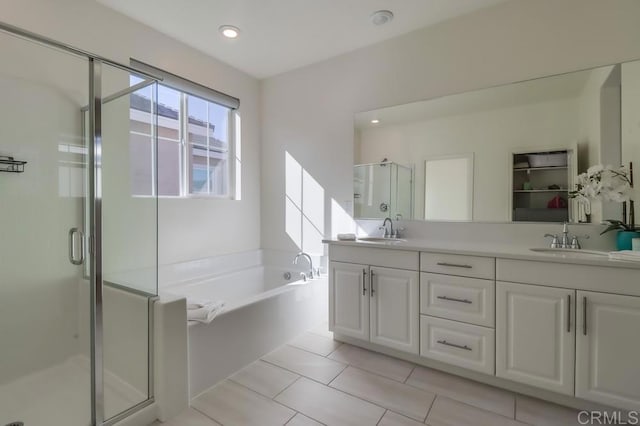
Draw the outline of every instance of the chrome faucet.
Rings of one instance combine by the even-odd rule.
[[[560,243],[562,249],[563,248],[569,248],[570,242],[569,244],[569,239],[568,222],[565,221],[563,224],[562,235]]]
[[[295,257],[292,263],[298,265],[298,261],[301,257],[306,258],[309,264],[310,269],[309,274],[309,278],[313,280],[315,275],[320,276],[320,272],[318,268],[317,270],[314,269],[312,259],[310,255],[304,252],[299,252]],[[306,274],[302,273],[301,275],[303,278],[305,282],[306,280]]]
[[[384,230],[383,238],[395,238],[396,234],[393,227],[393,223],[392,218],[388,217],[384,219],[383,225],[379,227],[380,230]],[[387,229],[387,221],[388,221],[390,225],[390,229]]]
[[[560,237],[556,234],[546,234],[543,236],[552,238],[550,246],[551,248],[572,249],[581,249],[581,246],[579,242],[579,238],[588,239],[589,235],[578,236],[576,235],[570,236],[568,228],[568,222],[564,222],[563,225],[562,233]]]

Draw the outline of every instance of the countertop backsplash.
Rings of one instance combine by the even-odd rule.
[[[429,239],[436,241],[441,241],[467,243],[489,243],[510,244],[520,247],[549,247],[550,239],[543,236],[547,234],[562,234],[562,223],[511,223],[445,222],[406,221],[393,221],[394,229],[405,228],[400,234],[401,238]],[[569,235],[577,235],[583,249],[610,251],[615,250],[615,231],[600,236],[606,225],[584,224],[569,224]],[[381,220],[367,220],[356,220],[358,228],[358,236],[368,235],[373,236],[382,235],[382,231],[378,229],[382,224]],[[588,234],[589,238],[583,238]]]

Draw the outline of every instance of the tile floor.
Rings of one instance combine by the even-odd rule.
[[[193,400],[189,409],[168,423],[157,422],[152,425],[177,426],[207,426],[284,425],[291,426],[314,425],[347,425],[411,426],[427,424],[433,426],[513,426],[518,425],[565,426],[578,425],[575,410],[516,394],[349,345],[335,342],[325,325],[309,331],[233,375]]]

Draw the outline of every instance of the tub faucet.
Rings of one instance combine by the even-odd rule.
[[[314,273],[315,273],[312,260],[309,254],[308,254],[304,252],[299,252],[295,257],[293,261],[293,264],[298,264],[298,260],[302,257],[306,258],[309,264],[310,270],[309,274],[309,278],[312,279],[314,278]],[[319,275],[319,271],[317,271],[318,276]],[[306,282],[306,277],[304,279]]]

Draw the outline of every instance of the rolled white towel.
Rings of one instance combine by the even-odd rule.
[[[345,241],[355,241],[356,239],[356,235],[352,233],[343,233],[341,234],[337,234],[337,236],[338,240]]]
[[[189,310],[193,310],[202,308],[213,303],[212,302],[211,300],[203,299],[192,298],[188,297],[187,300],[187,309]]]
[[[224,301],[210,302],[205,304],[198,308],[196,303],[192,303],[188,302],[187,316],[189,321],[195,321],[203,323],[209,323],[224,309],[225,303]],[[194,308],[189,308],[189,306],[194,306]]]

